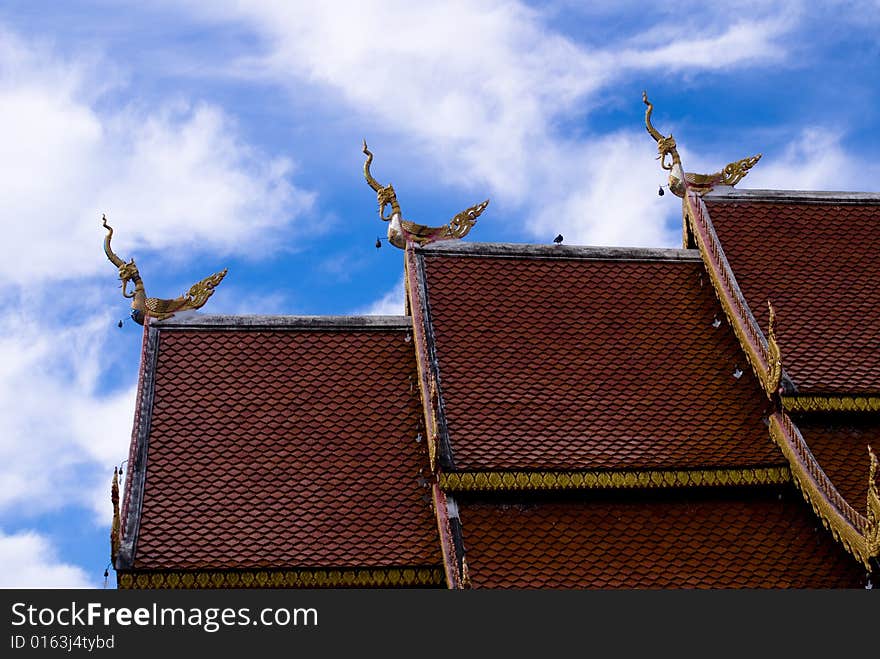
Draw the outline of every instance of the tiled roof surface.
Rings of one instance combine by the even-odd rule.
[[[857,415],[826,416],[810,415],[797,419],[796,423],[809,447],[822,468],[848,503],[861,513],[865,514],[869,468],[869,458],[866,446],[871,445],[875,452],[880,451],[880,419],[873,414],[868,417]]]
[[[434,328],[442,394],[456,469],[546,469],[675,468],[782,464],[785,460],[772,443],[762,419],[769,407],[726,321],[701,262],[515,258],[434,254],[423,252],[430,316]],[[744,372],[738,380],[732,375],[737,366]]]
[[[434,517],[418,479],[424,450],[416,441],[420,405],[412,346],[401,331],[161,331],[143,507],[134,569],[436,565],[442,563]]]
[[[663,498],[655,492],[640,497],[593,499],[556,499],[518,504],[458,502],[471,584],[476,588],[819,588],[864,587],[865,570],[837,544],[792,488],[777,490],[739,490],[729,495],[715,491],[688,491],[686,499],[679,493]]]
[[[742,291],[762,328],[766,328],[768,321],[767,299],[771,301],[776,312],[776,332],[785,371],[792,378],[800,393],[831,392],[863,393],[880,391],[880,262],[880,205],[839,205],[811,203],[707,201],[706,205],[721,243]]]

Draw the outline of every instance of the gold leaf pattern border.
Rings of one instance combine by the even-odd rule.
[[[117,573],[117,581],[119,589],[208,589],[261,588],[293,588],[398,587],[445,586],[445,576],[442,567],[424,567],[284,570],[201,570],[189,571],[177,570],[144,572],[130,571]]]
[[[791,412],[880,412],[880,396],[856,396],[785,396],[781,398],[784,409]]]
[[[452,472],[439,474],[439,484],[444,491],[457,492],[482,491],[561,490],[641,488],[783,484],[791,481],[790,469],[786,466],[724,469],[679,470],[562,471],[504,471]]]

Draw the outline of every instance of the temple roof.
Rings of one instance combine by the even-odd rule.
[[[791,486],[781,488],[721,490],[682,490],[659,493],[591,493],[587,496],[552,496],[522,500],[460,500],[459,507],[471,587],[478,588],[825,588],[864,587],[866,574],[820,525]]]
[[[880,392],[880,269],[877,255],[880,251],[880,195],[849,193],[802,193],[778,191],[738,191],[734,193],[705,195],[704,201],[737,282],[760,326],[768,326],[768,299],[776,311],[776,337],[781,351],[783,367],[796,394],[867,394]]]
[[[420,409],[408,323],[402,318],[207,317],[150,323],[148,329],[155,337],[144,358],[153,363],[154,391],[144,397],[146,436],[139,438],[147,456],[139,518],[127,540],[133,543],[130,569],[365,568],[440,566],[441,559],[436,526],[427,493],[425,452],[417,441]]]
[[[439,243],[415,250],[425,284],[423,305],[430,330],[428,351],[435,354],[454,470],[547,469],[648,469],[780,465],[786,462],[769,438],[764,419],[771,409],[724,317],[696,250],[617,249]]]
[[[125,497],[120,518],[116,488],[111,551],[123,586],[385,586],[655,588],[862,587],[880,561],[880,467],[866,445],[880,443],[880,291],[877,286],[880,194],[732,190],[761,156],[743,158],[708,176],[684,172],[674,139],[650,125],[652,106],[645,95],[646,121],[675,194],[682,198],[685,250],[461,242],[488,203],[478,204],[436,228],[404,220],[393,187],[374,180],[366,147],[365,178],[375,192],[391,243],[405,250],[406,317],[177,316],[144,313],[145,342]]]

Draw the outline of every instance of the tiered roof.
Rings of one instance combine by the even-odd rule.
[[[741,289],[761,328],[768,326],[768,299],[776,311],[776,335],[784,361],[788,395],[869,396],[880,397],[880,288],[875,284],[880,276],[878,214],[880,195],[798,193],[753,190],[707,196],[705,201],[711,220]]]
[[[196,316],[147,321],[129,472],[114,551],[120,586],[395,586],[609,588],[864,587],[880,568],[880,472],[866,447],[880,444],[880,346],[876,255],[880,240],[880,195],[732,190],[760,156],[742,159],[711,175],[684,173],[673,139],[652,128],[649,103],[645,121],[683,206],[684,249],[620,249],[460,242],[486,207],[485,201],[435,229],[404,220],[392,186],[379,185],[364,165],[392,243],[405,249],[407,316],[374,318]]]

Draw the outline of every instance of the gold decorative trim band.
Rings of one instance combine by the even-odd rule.
[[[488,491],[546,490],[614,489],[619,488],[649,488],[780,484],[791,482],[791,475],[788,466],[741,468],[731,469],[616,471],[549,471],[455,472],[438,474],[441,489],[452,492]]]
[[[880,412],[880,396],[857,396],[782,396],[781,400],[785,410],[792,412]]]
[[[875,531],[871,521],[860,514],[841,496],[809,450],[799,430],[784,413],[777,412],[770,417],[770,435],[789,461],[794,482],[823,525],[848,552],[870,570],[870,559],[876,554],[868,538]]]
[[[330,570],[324,569],[296,570],[257,570],[249,571],[215,570],[138,572],[120,572],[117,577],[118,589],[210,589],[243,588],[313,588],[442,586],[446,583],[443,568],[439,567],[363,568]]]

